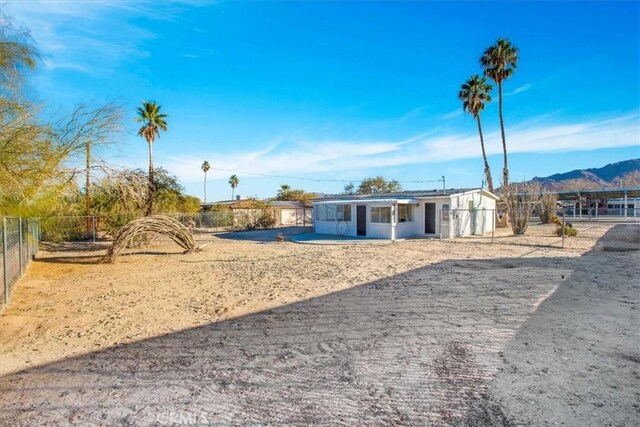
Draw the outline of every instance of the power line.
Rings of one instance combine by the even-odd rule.
[[[351,180],[343,179],[321,178],[315,178],[280,175],[263,173],[242,171],[214,167],[210,167],[210,169],[219,171],[228,172],[235,174],[254,176],[261,176],[273,178],[293,180],[300,180],[318,182],[333,182],[346,183],[361,182],[362,179]],[[441,179],[433,180],[418,180],[396,181],[400,183],[430,183],[445,182],[444,175]]]

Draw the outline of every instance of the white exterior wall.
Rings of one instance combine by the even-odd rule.
[[[419,206],[416,210],[416,214],[414,224],[414,235],[433,236],[440,236],[442,231],[440,227],[444,224],[441,220],[441,214],[443,205],[449,202],[449,197],[443,198],[423,198],[419,200]],[[434,234],[425,234],[425,215],[426,209],[424,205],[428,203],[436,203],[436,216],[435,221],[436,229]],[[443,234],[442,237],[447,238],[447,234]]]
[[[371,210],[372,206],[381,207],[388,207],[395,206],[392,215],[392,221],[395,221],[395,238],[400,239],[415,236],[429,236],[445,238],[451,238],[471,235],[473,230],[478,234],[490,233],[494,226],[496,202],[494,198],[483,195],[477,190],[451,196],[418,198],[418,203],[411,204],[414,214],[414,221],[398,223],[397,205],[387,204],[378,202],[369,204],[366,200],[359,200],[351,205],[351,220],[344,225],[340,224],[341,234],[349,236],[357,236],[357,205],[366,205],[366,220],[367,232],[366,237],[388,239],[392,239],[392,223],[371,223]],[[316,233],[337,235],[338,221],[317,221],[314,210],[313,216]],[[435,234],[425,234],[425,203],[435,203]],[[444,204],[449,204],[449,221],[443,221],[442,211]],[[473,208],[475,208],[475,217],[472,219],[469,202],[473,202]],[[475,230],[471,229],[475,223]]]
[[[316,219],[315,204],[312,212],[312,216],[315,232],[321,234],[329,234],[338,235],[338,221],[320,221]],[[351,221],[341,221],[340,227],[340,231],[345,233],[342,235],[351,236],[356,236],[357,231],[356,226],[356,205],[351,205]]]
[[[474,235],[483,235],[491,232],[495,227],[495,216],[496,200],[476,191],[457,195],[451,196],[451,229],[449,235],[450,238]]]

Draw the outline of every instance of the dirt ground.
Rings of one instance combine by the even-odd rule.
[[[534,225],[524,237],[510,237],[503,229],[492,245],[487,239],[407,240],[389,245],[319,246],[275,242],[275,231],[223,235],[197,234],[198,244],[206,244],[201,252],[183,256],[178,247],[161,245],[120,258],[116,264],[97,264],[105,244],[66,244],[42,251],[14,292],[11,306],[0,316],[0,425],[187,425],[216,424],[435,425],[635,425],[640,415],[640,250],[640,225],[599,224],[575,224],[580,236],[567,240],[564,250],[550,226]],[[288,229],[287,236],[308,230]]]

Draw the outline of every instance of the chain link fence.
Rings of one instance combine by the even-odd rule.
[[[263,227],[257,219],[261,218],[265,211],[270,218],[269,227],[294,226],[313,226],[312,208],[305,209],[275,210],[243,210],[219,212],[184,213],[168,213],[162,214],[176,219],[195,233],[210,233],[243,230]],[[107,238],[113,237],[113,232],[134,218],[117,218],[97,216],[55,216],[41,219],[41,237],[43,241],[52,242],[93,242]]]
[[[0,270],[2,274],[2,285],[0,288],[0,309],[6,307],[9,303],[11,295],[16,283],[24,274],[29,263],[37,253],[39,249],[40,235],[40,224],[39,219],[6,217],[2,219],[2,226],[0,230],[1,243]]]
[[[559,207],[548,224],[543,224],[540,218],[534,214],[530,217],[525,234],[515,237],[511,224],[513,217],[508,215],[504,210],[498,209],[494,210],[481,208],[471,209],[443,209],[438,212],[437,219],[434,224],[425,218],[425,231],[446,239],[460,239],[482,243],[497,243],[511,245],[528,245],[534,247],[565,248],[567,242],[571,242],[571,246],[581,247],[596,239],[617,224],[637,224],[640,231],[640,211],[629,208],[625,211],[614,212],[610,210],[592,211],[590,215],[586,209],[581,213],[569,207]]]

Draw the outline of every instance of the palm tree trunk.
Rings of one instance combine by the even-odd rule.
[[[207,191],[207,174],[205,171],[204,182],[204,202],[206,205]]]
[[[146,215],[149,216],[153,215],[153,198],[155,190],[154,170],[153,159],[153,152],[152,147],[153,141],[149,140],[148,142],[149,156],[149,192],[148,197],[147,210]]]
[[[499,97],[499,114],[501,133],[502,142],[503,148],[503,186],[509,185],[509,177],[508,166],[507,153],[505,133],[504,129],[503,110],[503,99],[502,82],[498,83]]]
[[[235,189],[232,185],[232,198],[231,198],[233,201],[234,197]]]
[[[489,163],[486,154],[483,137],[480,115],[476,116],[482,151],[485,169],[484,170],[488,188],[490,192],[494,192],[493,186]]]

